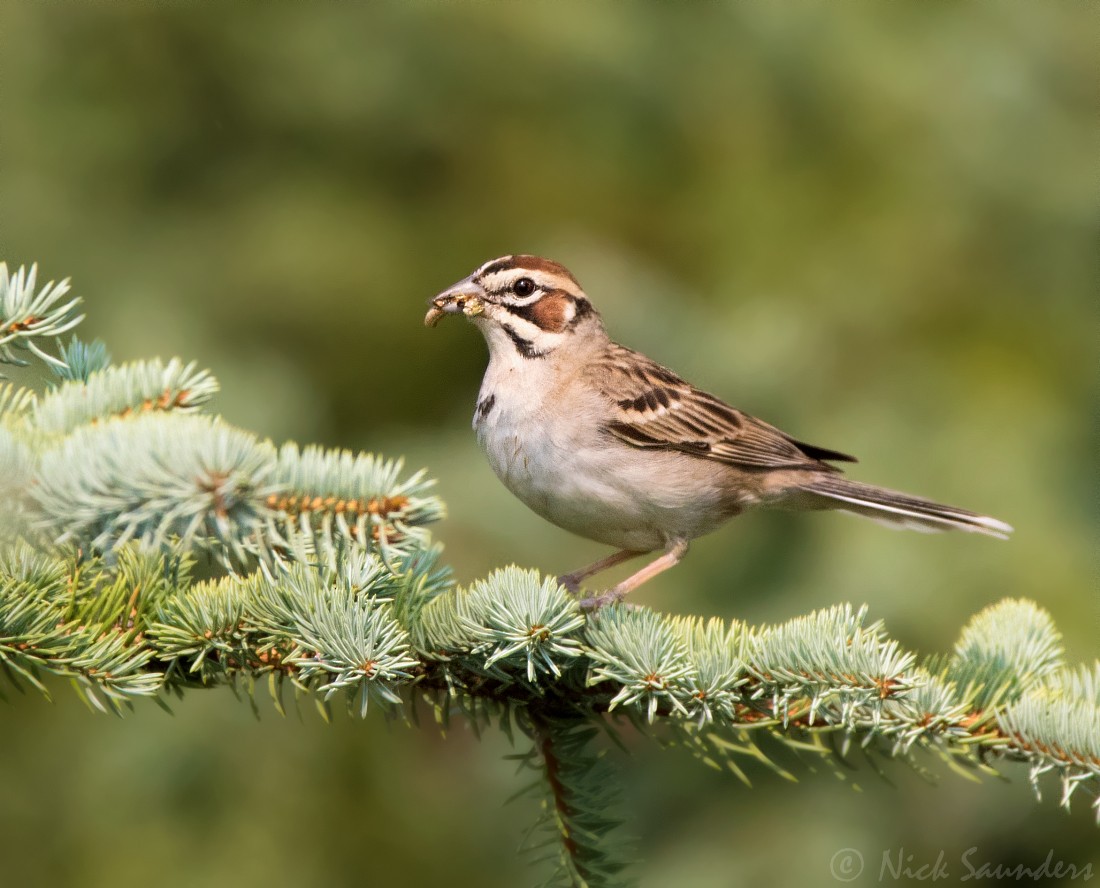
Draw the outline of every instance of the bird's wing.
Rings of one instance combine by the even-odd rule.
[[[602,392],[608,401],[611,415],[605,429],[613,436],[636,447],[679,450],[696,456],[740,466],[765,469],[806,467],[827,468],[821,460],[855,462],[854,458],[842,453],[799,442],[772,426],[726,404],[719,399],[692,386],[673,372],[642,355],[614,343],[593,368]]]

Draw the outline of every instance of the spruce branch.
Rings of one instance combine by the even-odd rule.
[[[739,762],[748,757],[793,780],[788,752],[836,762],[854,746],[870,758],[893,757],[922,768],[918,753],[932,753],[957,770],[988,773],[997,762],[1024,762],[1037,792],[1048,773],[1060,781],[1063,808],[1075,797],[1091,797],[1100,820],[1100,663],[1069,667],[1050,615],[1032,601],[1008,599],[984,609],[965,626],[951,656],[922,658],[900,646],[864,608],[839,605],[766,627],[666,615],[622,603],[589,614],[552,578],[511,566],[464,587],[455,587],[428,530],[445,512],[424,471],[406,474],[400,461],[367,454],[274,444],[196,411],[217,389],[212,376],[178,360],[108,366],[105,351],[72,344],[50,359],[32,339],[59,335],[75,323],[64,283],[35,292],[34,270],[11,277],[0,267],[0,358],[17,346],[63,370],[61,383],[45,393],[0,383],[0,670],[6,685],[50,694],[50,674],[69,679],[93,706],[121,713],[143,697],[154,701],[221,684],[254,692],[262,681],[280,709],[285,692],[315,699],[323,712],[340,700],[358,717],[373,707],[417,721],[421,700],[442,726],[461,716],[476,730],[520,731],[530,743],[520,765],[536,774],[542,815],[533,835],[549,836],[554,879],[575,886],[619,885],[625,877],[608,748],[598,739],[623,727],[685,747],[705,762],[749,781]],[[202,558],[206,577],[196,580],[192,568]]]
[[[193,411],[208,401],[218,391],[218,383],[208,371],[198,369],[195,363],[185,364],[176,358],[166,364],[160,360],[142,361],[111,367],[89,370],[97,359],[80,350],[62,350],[67,359],[64,374],[75,375],[36,401],[28,421],[42,433],[63,435],[83,425],[144,412],[178,410],[184,412]]]
[[[976,708],[984,710],[999,702],[1006,702],[1019,696],[1022,691],[1043,681],[1062,666],[1064,654],[1061,644],[1061,637],[1048,614],[1031,601],[1013,602],[1006,600],[979,613],[964,627],[945,675],[964,691]]]
[[[530,752],[520,759],[525,768],[538,772],[541,778],[534,786],[541,790],[540,815],[526,840],[525,850],[537,853],[552,864],[550,876],[544,884],[578,887],[634,884],[627,871],[632,849],[621,835],[622,821],[616,814],[621,805],[621,779],[605,750],[598,744],[599,730],[586,719],[544,719],[536,716],[523,726],[533,741]]]
[[[97,340],[86,344],[74,335],[68,346],[60,345],[60,356],[63,366],[49,365],[54,375],[63,381],[87,381],[92,373],[106,369],[111,364],[111,357],[104,342]]]
[[[32,389],[16,386],[10,382],[0,383],[0,421],[8,423],[25,414],[32,408],[36,401],[35,394]]]
[[[31,495],[33,524],[60,544],[73,543],[100,551],[117,549],[133,539],[161,548],[178,538],[184,547],[219,544],[243,560],[246,543],[260,533],[267,515],[266,498],[277,490],[272,481],[275,454],[271,445],[205,416],[164,416],[153,414],[126,420],[113,419],[93,426],[82,426],[40,455]]]
[[[649,723],[653,722],[658,713],[688,715],[685,701],[693,695],[690,680],[694,670],[688,659],[685,641],[672,623],[654,611],[627,606],[603,608],[588,622],[586,638],[593,667],[589,673],[588,684],[597,686],[604,683],[618,689],[607,705],[609,711],[621,705],[642,709]]]
[[[16,354],[17,350],[27,351],[49,365],[62,368],[65,363],[42,349],[45,340],[59,337],[80,323],[84,315],[76,315],[75,311],[81,300],[77,297],[63,302],[70,289],[68,278],[56,284],[52,280],[37,291],[37,265],[32,265],[29,271],[21,266],[14,274],[10,274],[6,262],[0,262],[0,363],[24,365],[28,362]]]
[[[580,654],[580,641],[572,636],[585,622],[574,601],[554,580],[539,577],[537,572],[508,568],[451,595],[436,597],[424,610],[419,621],[418,645],[446,662],[451,654],[472,651],[484,656],[485,668],[498,680],[506,683],[520,678],[537,693],[540,677],[561,678],[561,663],[567,663]]]
[[[1061,777],[1063,793],[1059,804],[1068,809],[1074,792],[1079,788],[1095,782],[1100,755],[1100,661],[1090,667],[1082,665],[1075,669],[1064,669],[1052,674],[1046,682],[1031,688],[997,713],[997,722],[1001,731],[1011,738],[1030,764],[1030,778],[1036,794],[1040,794],[1039,777],[1052,771]]]
[[[908,673],[915,663],[915,654],[901,651],[897,643],[887,639],[881,621],[865,626],[866,606],[856,612],[846,603],[754,633],[749,644],[749,672],[763,687],[772,689],[771,710],[787,724],[792,716],[792,704],[796,717],[805,717],[811,727],[824,709],[831,710],[827,719],[830,723],[859,728],[862,723],[857,719],[869,719],[874,727],[881,720],[884,703],[913,688]],[[806,700],[809,704],[804,714],[801,710]]]
[[[313,547],[324,549],[370,541],[384,554],[405,555],[424,549],[430,539],[423,527],[441,518],[444,512],[443,502],[429,492],[435,482],[421,470],[402,480],[403,462],[345,450],[329,451],[313,446],[301,448],[290,442],[280,449],[272,477],[276,490],[267,495],[265,502],[272,516],[267,528],[272,538],[284,544],[300,533],[310,537]]]

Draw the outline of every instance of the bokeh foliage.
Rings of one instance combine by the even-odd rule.
[[[485,353],[474,332],[447,325],[429,334],[418,325],[425,298],[490,256],[519,249],[553,255],[576,271],[615,335],[800,437],[860,454],[858,476],[989,511],[1019,528],[1012,543],[895,534],[838,516],[749,516],[695,547],[686,564],[645,588],[642,601],[666,610],[773,621],[841,600],[865,601],[908,646],[943,650],[967,615],[1005,594],[1033,597],[1052,612],[1076,661],[1096,652],[1092,402],[1096,19],[1071,5],[584,5],[536,3],[279,6],[14,5],[0,9],[0,237],[7,259],[74,275],[93,310],[85,331],[108,339],[117,360],[185,353],[232,382],[216,409],[261,434],[399,454],[432,468],[451,511],[439,534],[463,582],[510,561],[560,572],[600,553],[530,516],[492,479],[467,428]],[[467,797],[507,796],[512,776],[484,749],[377,725],[249,718],[243,707],[211,695],[171,720],[151,707],[123,725],[89,717],[66,697],[50,709],[33,699],[1,711],[8,755],[2,773],[16,805],[0,814],[7,877],[25,884],[142,884],[153,867],[180,886],[232,872],[246,856],[252,877],[358,883],[366,854],[376,875],[416,885],[476,872],[479,884],[515,885],[524,878],[513,811],[471,824]],[[734,876],[769,883],[782,835],[806,835],[800,856],[785,859],[782,881],[822,882],[835,849],[857,845],[873,856],[899,840],[921,860],[979,845],[984,859],[1038,863],[1047,852],[1083,862],[1095,840],[1085,811],[1070,819],[1034,806],[1021,774],[1013,785],[896,790],[861,772],[862,796],[829,779],[790,789],[761,772],[754,793],[639,750],[650,777],[626,789],[642,823],[650,884],[729,885]]]

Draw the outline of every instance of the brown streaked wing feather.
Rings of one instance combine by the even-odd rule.
[[[695,388],[673,372],[640,354],[614,343],[594,369],[603,393],[610,402],[613,418],[607,425],[608,433],[636,447],[674,449],[703,458],[754,468],[816,467],[838,470],[821,462],[825,460],[856,461],[845,454],[797,442],[776,428],[726,404],[717,398]]]

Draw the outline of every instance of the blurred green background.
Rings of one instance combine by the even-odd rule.
[[[104,337],[117,360],[175,354],[209,365],[224,385],[215,409],[260,434],[402,455],[433,472],[451,513],[437,532],[462,583],[510,561],[562,573],[606,551],[548,526],[504,492],[481,457],[468,424],[486,353],[478,334],[458,322],[424,330],[425,299],[490,257],[519,250],[555,257],[576,272],[616,337],[803,439],[860,455],[855,476],[989,512],[1017,526],[1014,540],[899,534],[842,515],[749,515],[696,544],[684,565],[643,587],[637,600],[669,611],[775,621],[842,600],[867,603],[898,639],[924,652],[947,650],[970,614],[1004,595],[1031,597],[1053,612],[1073,660],[1095,657],[1098,622],[1094,413],[1097,17],[1071,4],[182,4],[5,4],[0,11],[0,257],[73,279],[89,310],[83,335]],[[66,886],[261,884],[519,886],[535,877],[514,850],[533,812],[526,801],[502,804],[518,785],[503,738],[389,725],[378,715],[326,725],[309,710],[283,720],[262,703],[260,721],[228,692],[188,695],[169,716],[150,704],[123,721],[88,713],[64,687],[53,704],[18,696],[0,707],[0,852],[4,884]],[[1045,856],[1096,867],[1096,832],[1084,801],[1068,816],[1056,809],[1053,785],[1036,805],[1023,772],[974,785],[946,772],[936,787],[895,766],[888,784],[864,766],[840,782],[824,766],[795,786],[759,770],[752,791],[680,754],[639,743],[623,774],[648,886],[831,884],[829,861],[841,847],[863,852],[868,868],[853,884],[878,884],[882,851],[903,849],[916,867],[944,853],[955,876],[961,853],[978,846],[977,860],[1037,866]]]

